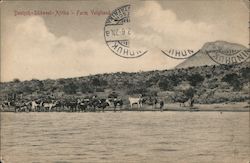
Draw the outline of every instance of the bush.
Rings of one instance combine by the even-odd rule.
[[[144,94],[148,91],[147,90],[146,88],[139,88],[131,87],[133,88],[128,88],[127,94],[129,95],[140,94]]]
[[[109,94],[108,97],[109,98],[117,98],[118,97],[118,93],[114,92],[113,92]]]
[[[250,79],[250,68],[248,67],[245,68],[244,67],[241,71],[242,77],[248,80],[246,81],[249,81]]]
[[[14,81],[12,82],[16,83],[20,83],[20,80],[17,78],[16,78],[12,80]]]
[[[96,77],[91,80],[91,84],[94,86],[106,86],[108,84],[107,81]]]
[[[77,86],[72,82],[70,83],[69,83],[65,85],[64,84],[63,91],[67,94],[75,94],[77,90]]]
[[[233,73],[231,74],[226,74],[222,79],[222,81],[227,83],[232,86],[233,86],[233,90],[240,90],[242,86],[239,80],[239,76],[237,74]]]
[[[173,87],[168,79],[164,78],[165,79],[160,79],[159,83],[158,84],[158,85],[161,90],[168,91],[172,91],[173,89]]]
[[[87,83],[84,82],[80,84],[80,91],[83,93],[93,93],[94,88],[92,87]]]
[[[199,74],[194,74],[192,75],[187,77],[187,79],[190,83],[190,85],[195,87],[196,86],[200,84],[204,81],[204,77]]]
[[[163,76],[161,77],[159,81],[158,85],[161,90],[168,91],[172,91],[174,88],[175,87],[180,84],[181,80],[181,77],[175,74],[171,74],[173,75]]]
[[[104,92],[104,88],[100,87],[97,87],[96,90],[96,92]]]
[[[187,98],[188,96],[188,100],[189,99],[193,98],[195,93],[196,93],[195,89],[191,88],[190,88],[186,90],[185,89],[184,94]]]

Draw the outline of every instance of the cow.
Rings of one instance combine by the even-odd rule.
[[[153,106],[151,107],[155,109],[157,105],[158,101],[156,97],[152,98],[151,95],[149,98],[145,98],[143,99],[143,103],[145,103],[151,106]]]
[[[18,102],[15,102],[13,106],[14,106],[15,112],[28,112],[31,110],[29,108],[30,102],[27,102],[22,101]]]
[[[137,104],[138,107],[136,108],[141,109],[142,107],[142,99],[141,95],[138,97],[131,97],[127,98],[129,99],[131,110],[133,106],[133,104]]]
[[[42,103],[43,108],[44,106],[45,111],[49,111],[48,112],[52,111],[53,108],[57,106],[57,101],[52,101],[51,103],[45,102]]]
[[[64,106],[68,108],[69,108],[70,112],[74,112],[77,111],[78,105],[78,101],[74,99],[70,100],[66,100]]]
[[[90,105],[90,99],[86,98],[82,99],[84,100],[80,100],[80,99],[77,101],[78,109],[79,112],[82,111],[86,112],[88,108]]]
[[[39,104],[36,100],[32,100],[34,101],[31,101],[31,111],[33,112],[37,111],[40,106],[40,102]]]
[[[118,107],[119,105],[121,109],[123,105],[123,100],[121,99],[114,98],[113,102],[114,104],[114,112],[116,112],[117,105]]]
[[[93,98],[89,104],[90,108],[91,106],[93,110],[91,110],[95,112],[97,108],[98,109],[99,108],[100,110],[101,108],[104,113],[104,109],[109,106],[111,105],[110,101],[106,99],[100,99],[94,98],[94,100]]]

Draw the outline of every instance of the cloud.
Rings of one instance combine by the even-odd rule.
[[[172,68],[182,61],[169,58],[160,51],[171,48],[182,49],[188,48],[199,49],[205,43],[209,41],[224,40],[231,42],[241,43],[244,45],[248,44],[248,39],[244,31],[239,30],[238,26],[233,26],[229,24],[210,24],[207,22],[195,22],[191,20],[180,20],[172,10],[163,9],[159,3],[155,1],[145,1],[143,6],[137,6],[137,9],[131,11],[131,26],[134,34],[131,40],[137,47],[147,48],[149,51],[141,57],[134,59],[124,59],[114,54],[107,46],[102,35],[97,34],[85,40],[78,41],[66,35],[58,37],[49,30],[43,18],[38,16],[26,17],[21,20],[9,19],[3,26],[4,28],[9,27],[7,32],[3,35],[2,40],[1,69],[1,81],[8,81],[14,78],[18,78],[22,80],[28,80],[34,78],[41,79],[52,78],[73,77],[99,73],[109,72],[126,71],[130,72]],[[103,32],[103,23],[102,25],[93,30]],[[91,23],[91,20],[86,18],[86,23]],[[59,23],[55,30],[61,28]],[[84,35],[84,33],[79,33],[79,35]]]
[[[137,59],[125,59],[117,56],[112,52],[110,50],[105,43],[103,38],[94,38],[86,40],[78,41],[66,36],[57,37],[49,31],[42,17],[34,16],[35,17],[30,17],[23,22],[17,25],[14,31],[6,37],[4,38],[3,55],[1,81],[8,81],[14,78],[18,78],[22,80],[29,80],[34,78],[39,79],[70,77],[82,76],[92,74],[109,72],[126,71],[153,70],[151,69],[164,69],[175,66],[179,61],[173,61],[166,59],[166,57],[160,53],[152,55],[148,54]]]
[[[79,61],[85,61],[87,55],[85,53],[89,54],[93,52],[93,46],[98,47],[99,45],[92,40],[77,42],[68,37],[57,37],[48,31],[44,21],[41,17],[31,17],[24,22],[16,26],[15,30],[12,35],[11,34],[7,40],[6,45],[4,49],[4,61],[3,74],[2,78],[8,80],[13,76],[22,79],[43,78],[41,79],[50,78],[55,78],[74,75],[86,74],[85,70],[84,72],[85,66]]]
[[[212,41],[220,40],[224,40],[241,43],[247,40],[242,41],[242,37],[239,37],[239,33],[239,29],[236,29],[237,32],[227,24],[213,24],[205,22],[195,22],[191,20],[180,20],[175,13],[171,10],[167,9],[163,9],[159,3],[155,1],[146,1],[142,7],[132,13],[134,17],[135,26],[134,31],[135,35],[133,38],[135,42],[139,42],[145,46],[150,47],[157,47],[161,49],[177,48],[182,49],[191,48],[195,49],[199,49],[204,43]]]
[[[65,36],[58,38],[49,31],[48,30],[43,19],[40,17],[29,17],[26,21],[22,23],[17,25],[13,34],[8,37],[6,45],[4,49],[4,58],[5,58],[2,76],[3,80],[11,80],[12,76],[22,79],[43,78],[41,79],[52,78],[57,78],[67,76],[87,75],[88,65],[83,63],[90,60],[91,54],[95,55],[93,49],[102,46],[92,40],[89,40],[77,42],[70,38]]]

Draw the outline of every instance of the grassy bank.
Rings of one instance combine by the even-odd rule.
[[[164,105],[163,111],[208,111],[231,112],[249,112],[250,110],[250,105],[246,102],[235,102],[231,103],[227,103],[207,104],[196,104],[192,107],[184,106],[180,106],[180,104],[178,103],[169,103]],[[132,109],[127,105],[122,108],[117,107],[116,111],[160,111],[160,109],[158,105],[156,107],[145,105],[140,109],[138,109],[135,105]],[[2,112],[14,112],[14,108],[7,108],[9,109],[2,110]],[[114,109],[113,107],[109,107],[104,110],[106,111],[114,111]],[[60,110],[60,112],[65,112],[69,111],[67,110],[63,109],[65,110]],[[97,112],[102,110],[98,109]],[[52,111],[55,112],[57,111]]]

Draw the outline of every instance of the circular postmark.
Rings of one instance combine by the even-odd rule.
[[[245,61],[249,58],[250,54],[250,49],[217,49],[215,50],[205,50],[205,53],[215,62],[219,64],[237,64],[241,63]]]
[[[131,6],[129,5],[125,5],[118,8],[117,8],[107,17],[104,28],[104,35],[105,41],[110,50],[120,57],[129,58],[136,58],[141,56],[147,52],[146,50],[142,50],[134,48],[131,47],[130,43],[130,39],[132,31],[129,25],[130,21],[130,10]]]
[[[186,59],[192,56],[200,50],[186,49],[169,49],[167,50],[161,50],[162,52],[163,53],[169,57],[175,59]]]

